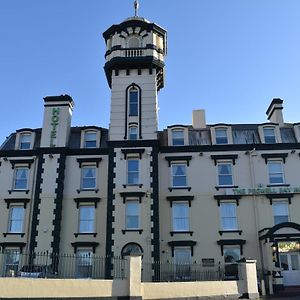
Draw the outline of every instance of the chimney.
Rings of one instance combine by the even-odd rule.
[[[266,112],[267,116],[269,121],[273,123],[277,123],[281,126],[284,123],[282,111],[283,109],[283,105],[282,107],[283,100],[279,98],[274,98],[268,108]]]
[[[193,110],[192,117],[192,125],[194,129],[202,129],[206,128],[205,110],[201,109],[199,110]]]
[[[68,143],[71,125],[71,121],[74,103],[72,98],[68,95],[63,95],[59,96],[49,96],[44,98],[44,116],[42,132],[41,143],[41,147],[66,147]]]

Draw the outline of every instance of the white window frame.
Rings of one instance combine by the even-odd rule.
[[[81,168],[81,173],[80,186],[80,190],[96,190],[97,188],[97,167],[94,165],[83,165]],[[94,187],[84,187],[84,180],[85,178],[88,179],[94,179],[95,183]],[[87,169],[94,169],[95,175],[95,177],[88,177],[84,177],[84,170],[86,170]]]
[[[14,170],[13,186],[13,190],[24,190],[24,191],[28,190],[29,176],[29,168],[24,166],[16,166]],[[22,171],[20,170],[26,170],[26,179],[22,179],[18,178],[18,173]],[[17,182],[19,181],[26,181],[26,186],[22,188],[17,188]]]
[[[283,161],[281,160],[269,160],[267,161],[268,177],[269,185],[280,185],[285,183],[285,179],[284,168]],[[270,165],[275,163],[280,164],[281,168],[281,172],[270,172]],[[276,177],[276,175],[278,175],[281,174],[282,182],[278,182],[278,183],[271,182],[272,175]]]
[[[217,164],[217,178],[218,186],[225,186],[223,187],[229,186],[233,186],[234,184],[233,168],[233,164],[232,161],[218,161]],[[220,170],[219,167],[223,165],[229,165],[230,167],[231,173],[227,174],[220,174]],[[231,184],[221,184],[221,182],[220,177],[222,176],[231,176]]]
[[[188,182],[187,173],[187,163],[185,162],[172,162],[171,165],[170,169],[171,175],[171,187],[187,187],[187,180]],[[186,175],[174,175],[173,172],[173,168],[176,166],[184,166],[185,174]],[[185,177],[185,185],[174,185],[174,177]]]
[[[221,230],[224,231],[233,231],[238,230],[238,225],[237,210],[237,206],[236,202],[231,202],[225,201],[220,203],[220,218]],[[224,215],[224,211],[221,209],[226,206],[230,206],[234,207],[234,215],[233,217],[231,216]],[[233,219],[235,220],[235,224],[234,226],[230,228],[225,226],[226,222],[224,221],[228,219]]]
[[[23,233],[24,231],[25,210],[24,206],[18,205],[11,205],[9,211],[8,229],[8,232],[11,233]],[[19,219],[13,216],[13,211],[17,209],[21,209],[22,213],[22,217]],[[19,222],[21,223],[21,227],[20,230],[17,230],[13,228],[14,226],[13,227],[14,222]]]
[[[219,128],[215,128],[215,143],[218,145],[222,145],[229,144],[229,140],[228,133],[229,131],[227,127],[217,127]],[[218,136],[218,132],[220,132],[223,131],[225,132],[225,136]],[[218,142],[218,138],[225,139],[226,137],[226,142]]]
[[[76,262],[75,266],[76,274],[76,278],[91,278],[93,274],[93,268],[94,254],[92,249],[88,248],[78,248],[76,252]],[[87,270],[87,275],[88,276],[80,276],[82,275],[86,275],[85,273],[80,270],[80,268],[84,268],[85,266]]]
[[[184,146],[185,144],[185,130],[182,128],[175,128],[171,130],[171,137],[172,141],[171,142],[172,146]],[[182,135],[182,137],[174,137],[174,133],[175,134],[180,132]],[[179,144],[176,144],[179,140],[180,142]],[[174,141],[175,141],[177,142],[174,143]],[[182,141],[182,144],[181,142]]]
[[[236,281],[236,276],[231,276],[226,274],[226,268],[231,267],[229,266],[234,265],[236,269],[237,270],[238,270],[238,266],[237,262],[241,257],[241,249],[239,245],[225,245],[224,244],[223,249],[225,272],[225,278],[228,279],[235,279]],[[237,250],[239,253],[239,257],[232,262],[226,262],[226,250],[231,250],[229,249],[233,250]],[[238,276],[238,271],[236,275]]]
[[[32,147],[32,133],[27,132],[23,132],[19,134],[19,144],[18,149],[21,150],[30,150]],[[29,137],[29,141],[25,141],[24,143],[23,138],[25,137]],[[23,148],[24,144],[27,145],[29,146],[27,147]]]
[[[140,211],[140,205],[139,200],[135,199],[129,199],[126,201],[125,210],[125,226],[126,230],[139,230],[141,226],[140,225],[141,220]],[[129,225],[128,218],[130,218],[131,217],[137,217],[138,219],[138,223],[137,227],[130,227]],[[131,204],[135,204],[137,209],[137,214],[129,214],[129,205],[133,205]]]
[[[97,148],[97,131],[93,130],[85,130],[84,133],[83,149],[84,148],[89,148],[87,149],[93,148]],[[89,134],[93,134],[95,135],[95,139],[89,140],[87,138]],[[86,144],[90,142],[94,142],[95,144],[95,146],[89,146]]]
[[[186,232],[190,230],[190,218],[189,203],[184,201],[182,202],[177,202],[177,201],[172,203],[172,227],[174,232]],[[176,216],[175,212],[177,207],[183,207],[187,212],[187,214],[183,216]],[[178,220],[180,221],[182,220],[187,225],[184,225],[181,229],[178,225],[176,221]]]
[[[96,210],[94,204],[80,204],[79,208],[78,217],[78,233],[95,233],[95,226]],[[84,208],[88,208],[93,210],[93,215],[92,219],[86,218],[82,215],[82,211]],[[91,224],[92,226],[91,230],[84,230],[81,228],[82,222],[86,222],[90,224],[88,226],[89,228]]]
[[[127,185],[139,185],[140,183],[140,159],[137,157],[127,157]],[[138,166],[137,170],[129,170],[130,161],[137,161],[138,165]],[[137,182],[130,182],[131,180],[131,175],[133,174],[137,174]]]
[[[290,218],[289,208],[289,204],[287,200],[278,200],[274,201],[273,199],[272,206],[273,215],[274,225],[276,225],[284,222],[281,222],[276,221],[276,217],[287,217],[287,220],[285,222],[289,222]],[[276,210],[276,206],[282,205],[284,204],[286,211],[287,214],[277,214]]]
[[[263,127],[263,132],[264,142],[269,144],[273,144],[277,143],[276,130],[276,128],[271,126],[267,126]],[[274,134],[275,135],[266,135],[265,129],[266,130],[272,130]],[[274,142],[269,143],[269,142],[266,141],[268,137],[269,138],[271,137],[273,138],[274,136]]]
[[[19,266],[20,266],[21,253],[20,249],[7,249],[7,247],[4,251],[5,270],[5,276],[8,277],[17,277],[18,275]],[[7,261],[12,258],[12,261]]]

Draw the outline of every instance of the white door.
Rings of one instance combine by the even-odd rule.
[[[288,253],[280,253],[280,261],[282,270],[283,280],[283,284],[286,286],[291,286],[300,285],[300,256],[299,252],[290,252]]]

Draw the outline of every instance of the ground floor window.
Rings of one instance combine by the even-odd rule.
[[[88,249],[79,249],[81,250],[77,250],[76,257],[76,277],[79,278],[91,278],[92,276],[93,255],[93,251]]]
[[[240,260],[241,256],[241,254],[240,247],[238,247],[224,246],[224,252],[225,272],[225,278],[228,279],[233,279],[233,280],[238,278],[238,266],[237,261]]]
[[[20,255],[20,251],[16,249],[13,249],[9,250],[5,250],[5,276],[8,277],[16,277],[18,274],[19,265]]]
[[[174,250],[174,271],[176,279],[178,279],[187,280],[191,278],[191,263],[192,259],[191,252],[191,248],[189,247],[175,247]]]

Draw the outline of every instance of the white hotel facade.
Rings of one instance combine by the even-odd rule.
[[[71,127],[71,120],[74,103],[69,95],[44,97],[44,120],[42,128],[34,129],[28,128],[20,129],[10,135],[0,148],[0,247],[3,252],[14,249],[14,253],[28,252],[79,253],[103,256],[120,256],[130,252],[141,253],[145,261],[180,262],[196,263],[204,266],[230,265],[242,258],[256,258],[258,268],[265,276],[267,289],[270,277],[274,288],[300,284],[300,179],[298,173],[300,166],[300,124],[287,123],[283,116],[283,100],[273,99],[267,111],[267,122],[260,124],[206,124],[204,110],[193,111],[191,125],[176,124],[159,131],[157,113],[159,90],[164,87],[167,35],[163,28],[140,17],[133,17],[109,28],[103,34],[107,48],[104,69],[111,92],[111,111],[109,129],[95,126]],[[106,272],[108,278],[114,267],[113,263],[107,263]]]

